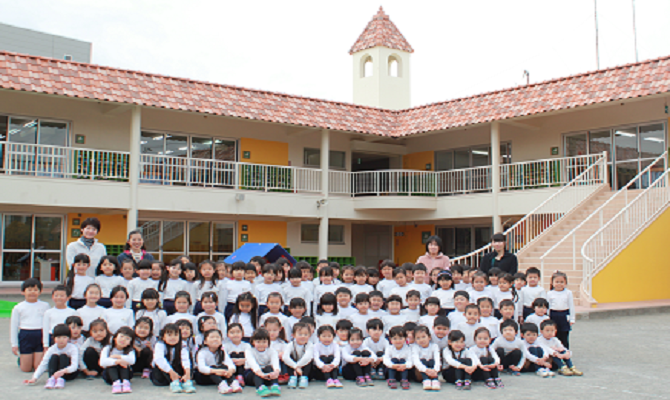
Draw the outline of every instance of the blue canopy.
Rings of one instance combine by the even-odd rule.
[[[253,257],[258,256],[264,257],[269,262],[273,262],[282,257],[286,258],[292,265],[296,265],[296,261],[279,243],[246,243],[225,259],[224,263],[231,264],[237,261],[241,261],[248,263]]]

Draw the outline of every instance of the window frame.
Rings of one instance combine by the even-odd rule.
[[[319,224],[312,224],[306,223],[308,224],[300,223],[300,242],[304,244],[318,244],[318,238]],[[346,231],[346,226],[342,224],[329,224],[329,232],[328,245],[346,245],[345,235]],[[308,226],[315,227],[317,233],[317,237],[316,241],[308,240],[303,240],[303,229]],[[341,241],[333,241],[331,242],[330,238],[331,232],[331,227],[342,227]]]
[[[462,147],[453,148],[441,150],[437,150],[434,152],[433,161],[435,167],[435,171],[445,171],[475,168],[480,168],[483,166],[474,166],[472,152],[474,150],[480,150],[484,147],[491,151],[491,143],[488,144],[478,144]],[[455,151],[468,151],[468,161],[469,167],[461,168],[457,168],[453,167],[455,164]],[[437,169],[438,165],[437,157],[440,155],[448,152],[452,152],[451,161],[452,166],[450,169]],[[500,142],[500,146],[506,146],[508,150],[508,154],[500,154],[504,161],[501,165],[511,164],[513,157],[512,150],[513,152],[513,141],[504,141]],[[491,165],[491,152],[489,151],[487,167]],[[505,160],[505,155],[509,156],[506,162]]]
[[[320,161],[320,148],[303,147],[303,166],[310,168],[321,168]],[[333,170],[346,171],[347,169],[347,151],[341,150],[329,150],[329,164],[333,160],[332,153],[343,153],[343,166],[337,166],[329,165],[329,170]],[[307,164],[307,156],[306,152],[309,150],[316,151],[319,155],[319,164]]]
[[[33,145],[59,147],[71,147],[71,141],[73,128],[73,124],[71,120],[48,117],[43,117],[31,115],[27,115],[8,113],[0,113],[0,117],[7,117],[7,128],[4,134],[4,139],[0,136],[0,143],[18,143],[10,141],[9,130],[12,118],[29,119],[37,120],[36,143],[32,143]],[[66,136],[64,145],[47,145],[39,144],[41,127],[41,122],[45,122],[62,123],[66,125]]]
[[[150,154],[153,156],[162,156],[183,158],[182,157],[165,154],[166,139],[165,139],[166,135],[179,136],[185,136],[187,139],[187,150],[188,152],[185,158],[188,159],[207,160],[227,162],[240,162],[240,143],[238,138],[226,137],[217,137],[204,134],[175,131],[169,131],[149,129],[141,129],[140,140],[142,142],[141,133],[158,134],[163,135],[163,154]],[[227,160],[219,160],[215,158],[214,144],[216,140],[230,141],[235,143],[235,160],[231,161]],[[193,144],[192,138],[212,139],[211,157],[206,159],[204,158],[195,158],[192,156]],[[142,143],[140,143],[140,152],[141,150]],[[141,152],[141,155],[148,154]]]

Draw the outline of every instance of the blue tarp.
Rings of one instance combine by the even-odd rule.
[[[258,256],[264,257],[269,262],[273,262],[282,257],[286,258],[292,265],[296,265],[296,261],[279,243],[246,243],[223,261],[226,263],[231,264],[237,261],[241,261],[248,263],[253,257]]]

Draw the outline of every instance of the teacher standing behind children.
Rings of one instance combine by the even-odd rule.
[[[427,276],[429,276],[431,271],[436,268],[442,270],[449,270],[451,265],[450,258],[442,253],[443,246],[441,238],[437,235],[433,235],[428,238],[426,242],[426,253],[417,259],[416,264],[423,263],[427,269]]]

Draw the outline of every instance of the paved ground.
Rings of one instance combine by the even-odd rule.
[[[670,375],[667,371],[670,367],[670,313],[592,320],[578,321],[571,338],[575,364],[586,374],[582,377],[557,377],[553,379],[545,379],[529,374],[520,377],[504,376],[505,389],[492,391],[482,386],[475,386],[471,392],[457,392],[453,386],[445,385],[440,393],[422,391],[418,384],[414,384],[409,392],[397,391],[394,396],[419,396],[423,398],[434,398],[447,395],[450,399],[487,397],[493,399],[605,399],[609,400],[626,399],[670,399]],[[79,380],[69,383],[64,391],[46,391],[42,388],[46,376],[40,379],[37,386],[28,387],[20,383],[31,376],[19,371],[7,339],[10,319],[0,319],[0,331],[5,339],[0,347],[0,374],[4,382],[2,399],[19,399],[29,395],[33,398],[66,399],[78,398],[83,400],[111,398],[111,388],[99,380],[91,381]],[[283,396],[288,398],[321,400],[326,399],[340,400],[353,396],[367,396],[375,400],[390,395],[391,391],[380,383],[372,388],[358,388],[351,382],[346,382],[343,390],[326,390],[322,383],[312,382],[309,389],[302,391],[283,389]],[[170,394],[167,388],[154,388],[150,382],[136,378],[132,381],[134,393],[121,397],[149,400],[156,400],[166,397],[219,397],[214,387],[199,387],[196,395]],[[248,387],[243,394],[233,397],[256,398],[255,393]]]

